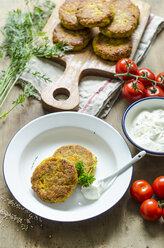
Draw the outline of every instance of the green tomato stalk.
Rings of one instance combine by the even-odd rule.
[[[158,84],[164,86],[163,81],[164,83],[164,78],[162,75],[161,78],[161,82],[158,82],[147,77],[147,73],[144,74],[146,75],[141,76],[133,74],[129,72],[132,64],[131,63],[127,63],[126,61],[127,67],[127,72],[125,73],[114,74],[114,76],[119,78],[120,77],[124,76],[128,76],[132,77],[136,79],[136,81],[139,79],[147,80],[151,82],[156,86],[156,84]]]

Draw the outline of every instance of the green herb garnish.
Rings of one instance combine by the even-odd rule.
[[[76,161],[75,167],[77,171],[78,175],[78,183],[82,184],[83,186],[87,187],[95,181],[94,175],[91,175],[85,172],[85,168],[83,162],[79,161],[77,163]]]
[[[24,71],[28,69],[28,63],[33,56],[43,57],[48,58],[55,57],[61,55],[66,51],[71,50],[71,47],[66,45],[66,43],[57,43],[53,45],[50,44],[48,38],[42,30],[45,25],[55,6],[50,0],[44,0],[40,5],[37,0],[25,0],[28,11],[23,13],[20,9],[9,12],[8,18],[6,24],[1,31],[4,38],[2,45],[0,47],[0,59],[3,59],[8,56],[10,57],[10,61],[9,65],[7,69],[0,72],[0,109],[1,109],[14,86],[18,81]],[[4,118],[10,112],[18,105],[22,105],[22,102],[28,97],[33,96],[33,92],[29,86],[30,90],[28,94],[28,88],[26,88],[26,93],[21,95],[12,103],[13,105],[10,110],[6,111],[0,115],[0,119]],[[50,80],[44,75],[40,75],[39,71],[32,74],[37,78],[41,78],[47,82]]]

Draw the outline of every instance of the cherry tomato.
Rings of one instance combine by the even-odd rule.
[[[133,183],[130,188],[130,193],[133,199],[134,199],[138,202],[142,202],[147,199],[151,198],[153,194],[153,189],[152,187],[147,181],[143,180],[137,180],[134,182]]]
[[[162,208],[158,206],[158,202],[156,200],[152,199],[148,199],[143,202],[142,203],[140,207],[140,211],[143,218],[149,221],[157,221],[162,215]]]
[[[122,89],[122,94],[125,99],[131,103],[136,101],[144,97],[145,97],[145,88],[143,84],[143,83],[138,80],[137,81],[135,80],[131,80],[125,84]]]
[[[127,58],[124,58],[120,60],[116,63],[116,73],[119,74],[125,73],[129,71],[131,73],[137,75],[137,69],[138,71],[137,65],[134,63],[135,62]],[[127,81],[132,79],[135,77],[129,76],[120,76],[119,78],[124,81]],[[129,68],[130,66],[130,70]]]
[[[162,90],[162,88],[158,86],[154,86],[156,85],[149,87],[146,89],[146,97],[154,97],[152,96],[164,97],[164,90]]]
[[[158,198],[163,199],[164,199],[164,176],[160,176],[158,177],[154,180],[154,181],[152,186],[155,194]]]
[[[148,79],[155,80],[155,76],[153,72],[150,70],[146,68],[142,68],[138,70],[137,73],[138,76],[145,77],[145,75]],[[152,86],[153,83],[152,82],[145,79],[143,79],[139,78],[139,79],[144,85],[146,87]]]
[[[156,84],[164,90],[164,76],[164,72],[162,72],[158,74],[155,79],[156,81],[163,84],[163,85],[158,84]]]
[[[164,218],[164,210],[163,208],[162,214],[163,220]]]

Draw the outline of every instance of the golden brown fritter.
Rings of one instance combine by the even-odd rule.
[[[74,30],[69,30],[65,28],[60,24],[58,24],[54,30],[53,35],[53,40],[55,43],[60,42],[65,42],[68,44],[66,45],[72,46],[72,50],[75,51],[79,51],[86,47],[91,39],[92,35],[91,34],[91,30],[87,28],[86,28],[82,30],[72,31]]]
[[[60,158],[55,157],[51,157],[42,161],[39,166],[35,169],[31,178],[32,188],[41,200],[51,203],[56,203],[65,201],[72,193],[77,184],[78,180],[78,177],[77,172],[74,165],[68,161]]]
[[[96,170],[97,160],[97,159],[89,150],[82,146],[78,145],[67,145],[61,147],[55,151],[54,156],[58,156],[58,157],[66,159],[75,165],[75,163],[79,161],[82,162],[86,170],[86,173],[94,174],[95,170]]]
[[[117,61],[125,57],[129,57],[130,54],[132,49],[132,42],[130,38],[123,38],[117,39],[109,38],[100,33],[94,37],[93,42],[93,49],[96,54],[97,55],[102,58],[106,60],[113,61]]]
[[[79,0],[66,0],[61,6],[59,9],[59,18],[61,22],[62,25],[66,28],[72,30],[77,30],[85,28],[78,22],[76,15],[77,8],[79,4]]]
[[[128,37],[132,35],[136,28],[138,24],[140,13],[139,8],[132,3],[128,0],[111,0],[111,3],[114,7],[115,14],[113,20],[110,24],[105,27],[100,28],[100,32],[107,36],[111,38],[117,38]]]
[[[86,0],[84,1],[80,1],[80,3],[77,9],[77,13],[76,14],[77,18],[81,25],[91,28],[94,27],[103,27],[109,24],[111,21],[114,15],[114,10],[113,8],[108,1],[104,0]]]

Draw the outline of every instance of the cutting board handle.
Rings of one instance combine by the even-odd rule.
[[[43,107],[52,112],[55,111],[66,111],[70,110],[77,111],[78,109],[80,99],[79,98],[79,91],[78,86],[80,78],[81,71],[75,68],[70,64],[71,65],[67,65],[65,70],[61,77],[55,82],[54,82],[50,84],[45,88],[43,90],[41,94],[41,96]],[[61,96],[59,95],[64,95],[66,99],[60,98],[58,101],[58,96]]]

